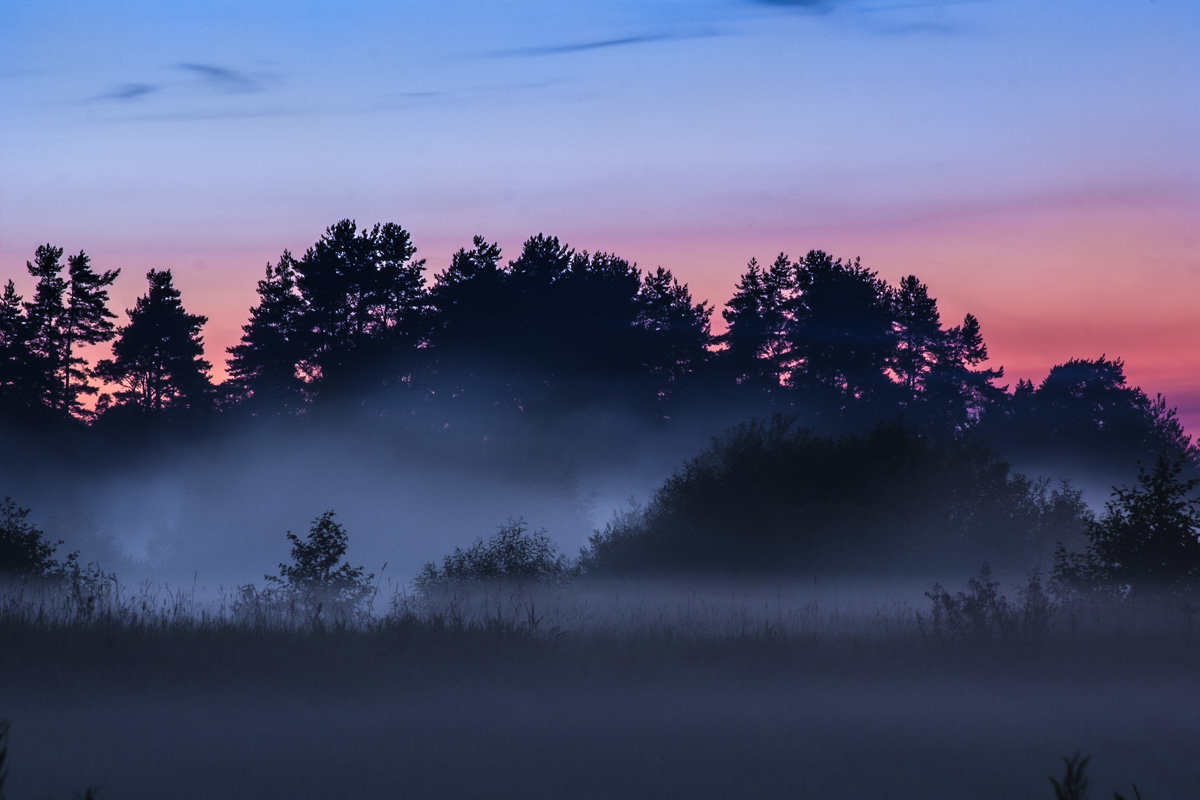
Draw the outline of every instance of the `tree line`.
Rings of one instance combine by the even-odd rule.
[[[999,384],[1004,370],[990,368],[980,321],[971,314],[947,326],[927,285],[911,274],[893,286],[862,265],[815,249],[797,260],[781,253],[768,267],[750,260],[722,312],[727,331],[713,335],[711,304],[695,301],[687,286],[662,267],[646,271],[612,253],[577,251],[553,236],[535,235],[506,263],[497,244],[478,236],[431,279],[408,231],[393,222],[364,229],[347,219],[332,226],[299,258],[286,251],[266,268],[240,342],[228,351],[228,380],[214,385],[201,333],[206,317],[186,311],[169,269],[147,272],[147,290],[118,326],[107,295],[120,270],[97,271],[84,251],[63,261],[62,247],[39,246],[26,267],[35,284],[31,298],[22,298],[10,279],[0,297],[0,413],[9,420],[120,425],[215,416],[304,418],[324,409],[353,408],[431,426],[486,425],[505,419],[542,420],[583,413],[666,423],[689,414],[728,415],[727,424],[756,415],[793,412],[820,429],[852,432],[897,419],[916,429],[957,436],[970,432],[1014,451],[1077,453],[1084,457],[1152,459],[1159,451],[1194,458],[1195,450],[1166,401],[1128,385],[1120,359],[1076,358],[1054,367],[1040,386],[1021,379],[1012,390]],[[111,356],[88,364],[82,348],[111,342]]]

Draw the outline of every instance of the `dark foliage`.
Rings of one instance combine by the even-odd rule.
[[[734,382],[762,392],[778,391],[787,372],[785,358],[789,348],[787,331],[790,317],[785,306],[793,283],[794,267],[786,253],[781,253],[767,270],[762,269],[755,259],[751,259],[722,315],[727,323],[727,332],[719,339],[727,346],[721,355],[723,365]]]
[[[67,258],[67,276],[63,277],[62,248],[47,244],[38,247],[33,262],[27,262],[27,271],[36,281],[33,299],[24,303],[10,280],[0,300],[0,405],[10,409],[47,410],[61,417],[84,414],[78,397],[97,393],[97,388],[90,383],[93,372],[78,352],[81,345],[93,345],[110,340],[114,336],[113,314],[108,308],[108,288],[119,275],[119,270],[96,273],[92,268],[90,259],[83,251]]]
[[[1122,476],[1132,474],[1138,462],[1150,463],[1163,451],[1171,457],[1197,462],[1197,450],[1179,423],[1176,414],[1161,396],[1151,399],[1141,389],[1128,384],[1121,359],[1074,359],[1054,367],[1039,387],[1022,380],[1012,395],[985,418],[979,434],[1018,460],[1063,464],[1066,468],[1097,467]]]
[[[790,383],[799,389],[829,394],[840,409],[856,403],[869,404],[883,402],[895,397],[894,384],[885,373],[896,350],[897,339],[890,288],[875,273],[863,267],[859,261],[845,262],[821,251],[810,251],[796,266],[796,293],[791,302],[794,309],[789,332],[792,373]]]
[[[291,564],[280,563],[278,575],[265,578],[286,601],[299,603],[316,619],[326,610],[342,615],[363,612],[374,591],[373,574],[366,574],[363,566],[353,567],[344,559],[348,544],[348,535],[344,527],[335,521],[335,511],[329,510],[315,518],[308,534],[303,539],[289,531],[285,536],[291,544]]]
[[[1066,486],[1054,490],[1010,472],[1007,465],[981,446],[963,441],[927,438],[903,426],[886,426],[862,436],[824,437],[796,424],[793,418],[739,425],[665,482],[644,510],[624,517],[594,538],[583,564],[589,571],[662,570],[784,570],[818,568],[912,568],[990,558],[1011,566],[1028,566],[1047,554],[1054,540],[1079,535],[1087,512],[1078,494]]]
[[[429,285],[409,231],[392,222],[362,229],[351,219],[332,225],[298,260],[286,252],[264,275],[240,343],[229,350],[229,381],[212,391],[199,331],[206,318],[185,312],[168,270],[150,272],[151,290],[137,303],[107,358],[90,371],[75,351],[114,336],[106,292],[118,271],[95,272],[83,252],[62,262],[62,249],[44,244],[27,267],[37,286],[28,302],[9,284],[0,297],[0,413],[25,426],[47,413],[150,426],[198,424],[196,415],[132,413],[221,406],[256,416],[356,415],[388,429],[452,430],[483,442],[517,421],[545,427],[585,418],[598,429],[628,427],[628,422],[725,425],[756,415],[794,412],[819,431],[862,433],[892,419],[941,437],[976,433],[1014,462],[1097,468],[1116,479],[1164,449],[1196,462],[1198,453],[1166,402],[1127,385],[1121,361],[1074,359],[1056,367],[1039,388],[1022,381],[1011,396],[994,384],[1004,370],[983,367],[989,356],[978,319],[968,313],[960,325],[946,327],[928,287],[911,274],[892,287],[864,265],[814,249],[795,262],[783,252],[765,269],[752,259],[723,312],[729,329],[716,340],[710,332],[711,310],[663,267],[644,272],[615,254],[579,252],[552,235],[530,236],[516,258],[504,265],[499,247],[478,236]],[[94,391],[93,376],[117,385],[116,408],[102,395],[92,415],[79,400]]]
[[[16,575],[30,577],[46,577],[60,567],[54,556],[60,542],[55,543],[47,540],[44,532],[27,521],[29,510],[18,507],[11,498],[5,498],[0,507],[0,574]]]
[[[305,385],[299,373],[299,366],[305,356],[305,343],[302,336],[301,319],[304,304],[297,290],[298,270],[295,259],[286,250],[275,266],[267,265],[265,277],[258,283],[259,304],[250,310],[250,321],[244,326],[241,343],[230,348],[228,393],[233,399],[244,401],[256,412],[269,414],[294,414],[302,408],[305,398]]]
[[[1086,800],[1088,793],[1089,782],[1085,775],[1085,769],[1091,757],[1082,757],[1077,751],[1074,756],[1070,758],[1064,757],[1065,771],[1061,782],[1053,778],[1049,779],[1054,788],[1056,800]]]
[[[212,388],[208,375],[210,364],[203,357],[203,342],[199,330],[207,321],[206,317],[187,313],[182,306],[180,292],[175,288],[170,270],[150,270],[147,274],[149,289],[127,313],[130,322],[119,329],[113,348],[113,358],[99,361],[96,374],[122,388],[116,394],[117,406],[143,413],[161,412],[168,409],[192,409],[205,407],[211,402]]]
[[[39,400],[34,376],[35,360],[29,341],[28,322],[24,312],[22,297],[18,294],[14,283],[9,279],[0,298],[0,410],[15,416],[18,412],[27,412],[38,405]]]
[[[30,510],[20,508],[8,497],[0,505],[0,576],[40,582],[56,590],[78,620],[87,620],[92,618],[102,597],[108,594],[114,585],[115,576],[105,572],[95,563],[81,565],[76,551],[59,560],[54,556],[63,541],[53,542],[46,539],[44,532],[26,520]]]
[[[727,347],[718,353],[717,380],[738,386],[739,398],[766,402],[769,407],[801,410],[830,427],[868,428],[878,421],[902,416],[910,424],[945,432],[960,432],[976,424],[987,408],[1003,395],[992,383],[1003,372],[979,366],[988,358],[976,318],[968,314],[961,326],[943,328],[936,300],[915,276],[906,276],[894,289],[858,261],[847,262],[820,251],[812,251],[795,263],[782,253],[765,271],[752,259],[723,314],[730,327],[720,340]]]
[[[434,308],[429,335],[436,393],[467,413],[497,407],[544,419],[585,409],[614,408],[648,416],[662,415],[684,376],[697,370],[708,358],[710,308],[694,302],[688,290],[663,268],[642,275],[636,266],[613,254],[577,252],[556,238],[540,234],[525,241],[521,254],[504,268],[499,265],[500,249],[476,236],[473,251],[460,250],[432,288]]]
[[[359,230],[353,219],[336,222],[295,264],[295,284],[300,303],[295,339],[303,354],[296,365],[315,391],[336,394],[368,384],[376,386],[405,373],[412,353],[419,342],[428,302],[423,279],[425,260],[416,258],[417,250],[408,231],[393,222]],[[275,298],[265,294],[259,308],[265,310]],[[281,303],[292,303],[290,291]]]
[[[984,564],[978,575],[968,581],[967,591],[952,594],[936,583],[926,595],[932,606],[928,616],[919,613],[917,617],[922,633],[943,641],[960,641],[976,643],[982,641],[1010,642],[1017,639],[1038,639],[1046,633],[1055,608],[1036,570],[1032,573],[1016,601],[1009,601],[1002,591],[999,582],[993,579],[989,565]]]
[[[570,567],[544,530],[530,531],[523,520],[511,521],[500,527],[496,534],[486,540],[480,539],[467,549],[457,548],[445,557],[440,568],[432,562],[427,563],[415,581],[417,588],[425,593],[441,587],[451,587],[457,584],[499,580],[547,582],[556,582],[567,577]]]
[[[1140,468],[1135,486],[1114,489],[1101,518],[1090,523],[1087,530],[1089,545],[1084,553],[1073,553],[1060,545],[1055,558],[1055,580],[1071,593],[1098,593],[1122,596],[1156,590],[1193,591],[1200,589],[1200,498],[1196,490],[1200,480],[1185,477],[1186,462],[1161,453],[1152,468]]]
[[[1049,777],[1055,793],[1055,800],[1088,800],[1089,780],[1086,775],[1086,768],[1090,760],[1090,756],[1083,756],[1077,751],[1072,757],[1063,757],[1064,766],[1064,774],[1061,781]],[[1141,800],[1142,795],[1134,783],[1132,787],[1135,800]],[[1113,792],[1114,800],[1125,800],[1124,796],[1119,793]]]

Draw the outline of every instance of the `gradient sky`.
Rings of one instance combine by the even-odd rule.
[[[339,218],[402,223],[435,273],[477,232],[500,243],[511,258],[530,234],[545,231],[582,249],[614,251],[648,268],[663,264],[720,307],[748,260],[818,248],[862,261],[892,282],[911,272],[929,284],[949,325],[969,311],[979,316],[994,359],[1008,377],[1041,380],[1052,365],[1074,357],[1123,357],[1132,381],[1178,405],[1190,430],[1200,432],[1200,4],[1193,0],[521,0],[407,0],[403,2],[0,2],[0,279],[11,277],[28,293],[24,264],[43,241],[91,254],[98,267],[124,269],[113,297],[121,310],[145,291],[145,270],[172,267],[189,311],[210,316],[204,335],[214,363],[238,337],[264,266],[285,248],[301,252]]]

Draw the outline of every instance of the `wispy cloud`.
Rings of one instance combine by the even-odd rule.
[[[522,56],[551,56],[638,45],[684,38],[696,38],[692,36],[653,34],[571,43],[557,45],[535,46],[502,50],[493,52],[493,56],[503,57]]]
[[[200,78],[206,85],[215,90],[226,93],[243,93],[261,91],[264,87],[261,78],[239,70],[212,64],[192,63],[180,63],[175,65],[176,69],[183,70]]]
[[[210,63],[187,62],[171,65],[170,72],[153,81],[133,82],[118,84],[108,91],[91,98],[85,102],[105,102],[121,104],[131,104],[152,95],[165,101],[180,100],[187,101],[198,94],[243,95],[267,91],[274,76],[267,72],[250,72]],[[180,77],[180,72],[192,76],[191,80]]]
[[[99,97],[103,100],[126,101],[136,100],[158,91],[161,87],[157,84],[141,83],[122,84],[111,91]]]

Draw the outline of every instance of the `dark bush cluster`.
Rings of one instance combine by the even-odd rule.
[[[1007,465],[984,447],[965,440],[931,437],[899,425],[883,426],[864,436],[822,436],[786,417],[738,426],[666,481],[645,508],[619,518],[593,538],[582,562],[589,572],[652,570],[786,571],[800,569],[906,569],[1001,560],[1004,566],[1026,568],[1049,556],[1056,541],[1073,540],[1083,531],[1088,512],[1078,492],[1065,485],[1055,488],[1011,472]]]
[[[54,543],[47,540],[43,532],[27,520],[29,510],[18,507],[11,498],[5,498],[0,507],[0,575],[12,575],[30,577],[47,577],[62,567],[54,556],[60,542]]]
[[[317,626],[330,618],[337,623],[344,623],[369,614],[371,601],[376,591],[373,574],[367,574],[362,566],[352,566],[344,559],[348,544],[348,532],[335,519],[335,511],[329,510],[314,519],[308,535],[303,539],[289,531],[285,536],[291,543],[291,563],[279,563],[279,575],[266,575],[267,588],[261,592],[253,585],[241,587],[235,613],[243,622],[254,623],[265,622],[281,614],[292,617],[302,616]]]
[[[1073,597],[1103,596],[1121,598],[1162,591],[1174,594],[1193,594],[1200,590],[1200,497],[1197,493],[1200,480],[1185,477],[1186,462],[1162,454],[1151,468],[1141,467],[1135,484],[1131,487],[1115,488],[1102,516],[1090,522],[1087,529],[1089,544],[1084,552],[1072,552],[1060,545],[1055,555],[1054,578],[1065,593]]]
[[[22,581],[34,581],[60,591],[78,619],[91,619],[102,598],[115,592],[115,576],[105,572],[95,563],[81,564],[78,552],[73,552],[61,559],[56,558],[57,548],[64,543],[47,540],[46,533],[27,520],[30,510],[19,507],[11,498],[5,498],[0,507],[0,577]]]
[[[543,530],[530,531],[523,520],[511,520],[488,539],[480,539],[466,549],[457,548],[445,557],[440,568],[432,562],[426,563],[415,582],[419,591],[427,592],[436,588],[455,584],[502,580],[545,582],[557,582],[569,577],[572,567]]]
[[[936,583],[926,595],[933,605],[928,615],[918,613],[917,618],[922,634],[942,640],[965,641],[1011,641],[1018,638],[1035,639],[1045,634],[1055,611],[1055,605],[1044,587],[1039,572],[1032,573],[1016,601],[1010,601],[1001,590],[1000,583],[994,580],[989,566],[984,563],[978,575],[968,581],[967,591],[952,594]]]

